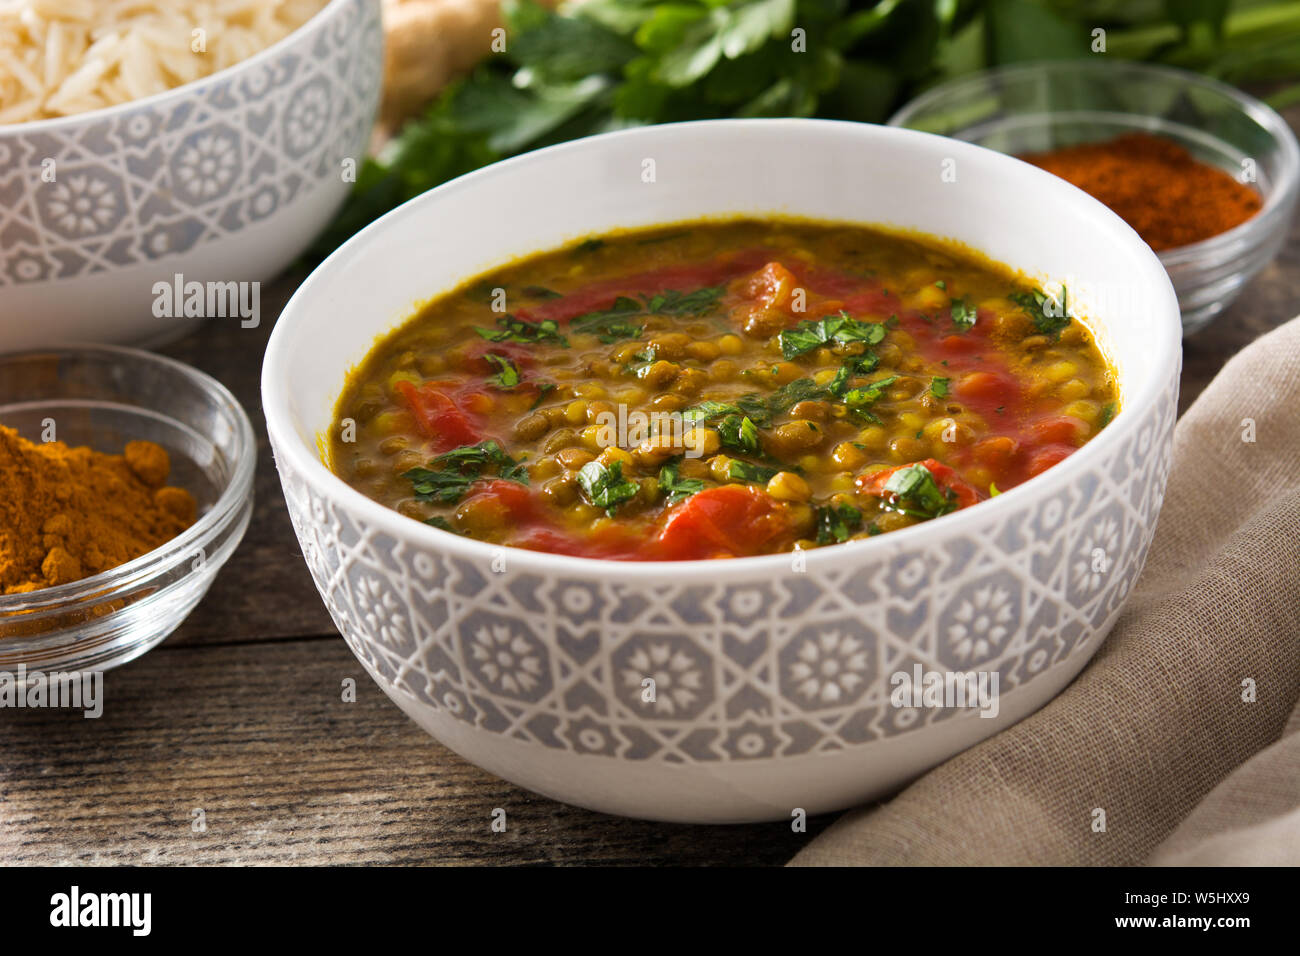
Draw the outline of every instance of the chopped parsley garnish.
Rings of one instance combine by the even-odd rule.
[[[950,299],[950,315],[953,325],[958,331],[965,332],[970,330],[976,323],[976,310],[967,297],[962,299]]]
[[[802,401],[823,399],[828,391],[810,378],[802,378],[790,382],[776,390],[767,397],[766,404],[772,417],[783,413]]]
[[[710,400],[706,400],[681,412],[683,420],[703,422],[711,419],[734,414],[742,414],[741,408],[736,404],[722,402]]]
[[[658,352],[654,346],[649,346],[634,353],[633,360],[625,364],[624,369],[625,373],[639,377],[657,360]]]
[[[789,395],[782,395],[782,390],[778,390],[771,395],[766,397],[758,393],[749,393],[738,398],[733,402],[725,402],[706,400],[682,412],[683,421],[705,422],[732,416],[749,418],[756,427],[768,427],[775,416],[786,410],[802,398],[796,398],[784,404]],[[799,380],[804,381],[815,386],[811,379]]]
[[[1036,288],[1030,292],[1017,291],[1009,294],[1008,298],[1017,304],[1033,320],[1035,328],[1039,334],[1049,335],[1055,338],[1072,323],[1069,313],[1067,289],[1062,285],[1059,303],[1040,289]]]
[[[877,344],[884,339],[886,332],[885,324],[865,322],[853,318],[844,311],[836,315],[814,320],[803,320],[794,328],[780,333],[779,340],[784,358],[791,359],[808,352],[822,345],[835,343],[863,342],[869,345]]]
[[[848,383],[852,378],[869,373],[875,369],[879,361],[878,357],[874,353],[868,352],[863,355],[851,357],[843,363],[833,379],[827,384],[827,392],[840,399],[848,389]]]
[[[566,337],[559,333],[558,323],[554,320],[548,319],[535,323],[519,319],[512,315],[506,314],[497,319],[497,329],[475,328],[476,332],[485,339],[492,342],[512,341],[528,344],[550,341],[554,342],[567,349],[569,345]]]
[[[950,490],[940,488],[930,470],[923,464],[914,464],[897,470],[890,476],[883,489],[893,498],[892,507],[899,512],[921,519],[928,520],[948,513],[956,509],[956,495]]]
[[[608,344],[619,340],[639,337],[644,329],[643,323],[634,320],[654,315],[681,316],[700,316],[715,309],[723,290],[722,286],[702,287],[688,294],[670,290],[639,299],[623,296],[618,297],[609,308],[590,312],[571,319],[571,328],[575,331],[596,334],[602,343]]]
[[[608,309],[594,311],[574,318],[569,325],[574,332],[584,332],[596,334],[602,343],[611,343],[622,339],[639,337],[644,325],[628,320],[632,317],[641,315],[641,306],[636,300],[626,297],[619,297]]]
[[[666,494],[670,505],[704,489],[705,485],[702,479],[681,478],[679,474],[680,458],[669,461],[662,466],[658,478],[659,490]]]
[[[739,460],[731,460],[728,469],[728,478],[734,481],[738,481],[765,484],[778,473],[778,469]]]
[[[849,504],[820,506],[816,509],[814,521],[816,530],[816,541],[818,545],[844,541],[862,529],[862,514],[860,510]]]
[[[754,422],[746,415],[734,414],[729,414],[718,424],[718,431],[722,445],[753,454],[759,453],[758,429]]]
[[[1116,406],[1114,402],[1108,402],[1102,407],[1098,424],[1098,430],[1104,429],[1112,420],[1116,412]]]
[[[442,530],[454,533],[459,533],[444,516],[434,516],[424,520],[425,524],[438,528]]]
[[[932,284],[936,287],[941,290],[946,291],[946,282],[943,280],[938,280]]]
[[[504,390],[512,389],[519,385],[521,379],[517,367],[506,357],[489,352],[484,354],[484,359],[497,368],[498,372],[487,379],[488,384]]]
[[[667,290],[652,297],[646,303],[647,314],[654,315],[685,316],[699,316],[707,314],[715,308],[724,290],[723,285],[699,288],[689,293],[683,293],[673,290]]]
[[[879,424],[880,420],[874,413],[870,411],[870,407],[882,397],[885,388],[897,381],[897,376],[889,376],[867,386],[850,390],[844,393],[843,400],[852,415],[860,419],[872,423]]]
[[[597,507],[604,508],[607,515],[613,515],[619,504],[632,498],[638,493],[639,486],[636,482],[623,477],[621,461],[607,466],[598,461],[590,461],[578,472],[578,482],[590,503]]]
[[[403,476],[412,482],[414,494],[418,500],[454,504],[462,498],[474,482],[485,476],[485,471],[494,469],[498,477],[526,485],[530,484],[526,466],[507,455],[496,440],[490,439],[474,445],[463,446],[435,457],[427,467],[417,467],[404,472]]]
[[[931,385],[929,390],[931,394],[937,398],[946,398],[949,394],[949,389],[950,379],[946,377],[936,377],[932,379]]]

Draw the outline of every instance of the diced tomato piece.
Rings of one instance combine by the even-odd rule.
[[[1020,387],[1016,380],[1008,374],[991,371],[974,371],[962,376],[956,383],[954,391],[959,398],[1003,405],[1012,404],[1018,401]]]
[[[441,453],[464,445],[477,443],[482,437],[479,427],[447,394],[435,386],[442,383],[426,382],[419,386],[407,381],[399,381],[396,387],[411,411],[421,432],[434,442],[434,451]]]
[[[855,483],[859,493],[883,498],[886,494],[885,486],[894,473],[902,469],[918,465],[924,466],[935,479],[935,484],[942,490],[951,491],[956,497],[958,508],[964,508],[977,503],[981,498],[977,490],[967,482],[953,469],[931,458],[902,465],[859,477]]]
[[[786,508],[764,491],[747,485],[729,484],[700,491],[672,510],[658,536],[655,549],[660,557],[675,560],[701,559],[755,555],[773,549],[773,545],[793,538],[792,523]]]
[[[1077,449],[1073,445],[1059,444],[1053,444],[1037,449],[1028,460],[1027,471],[1030,478],[1039,474],[1068,457]]]
[[[526,549],[573,556],[587,556],[581,540],[576,535],[564,533],[545,527],[535,527],[527,530],[518,535],[512,542],[513,545]]]
[[[1007,436],[990,436],[976,443],[972,449],[972,454],[976,461],[988,466],[996,468],[1005,468],[1014,458],[1019,449],[1019,442]]]
[[[940,344],[943,353],[947,355],[961,355],[972,354],[988,347],[988,343],[980,337],[969,333],[946,335],[941,339]],[[990,374],[992,373],[972,373],[974,374]],[[947,321],[941,317],[939,321]]]
[[[574,556],[615,560],[633,560],[641,558],[644,542],[640,535],[624,527],[612,526],[586,536],[560,531],[550,527],[537,526],[527,529],[515,538],[512,544],[527,549]]]
[[[529,487],[514,481],[503,479],[487,479],[473,484],[464,502],[490,503],[494,504],[515,523],[528,520],[534,513],[534,499]]]
[[[788,309],[798,281],[794,275],[779,262],[772,261],[768,263],[751,277],[744,287],[743,295],[767,308],[778,309]]]
[[[1036,439],[1045,444],[1059,444],[1077,446],[1081,444],[1088,430],[1087,423],[1075,417],[1069,416],[1054,416],[1037,420],[1031,427]]]

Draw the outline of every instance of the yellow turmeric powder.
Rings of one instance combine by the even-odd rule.
[[[26,592],[78,580],[116,567],[163,545],[194,523],[197,503],[187,490],[164,485],[170,471],[170,458],[164,448],[147,441],[128,442],[122,455],[103,454],[86,447],[70,447],[63,442],[33,443],[23,438],[14,430],[0,425],[0,594]]]

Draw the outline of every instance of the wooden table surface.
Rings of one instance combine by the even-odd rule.
[[[247,535],[200,605],[180,629],[152,653],[105,675],[103,717],[90,721],[69,710],[10,710],[0,716],[0,863],[337,864],[780,864],[831,821],[829,817],[810,819],[807,834],[794,834],[787,823],[706,827],[645,823],[585,811],[539,797],[476,768],[434,741],[383,696],[340,639],[311,582],[290,525],[264,432],[258,390],[262,352],[275,317],[302,276],[294,274],[263,290],[261,327],[244,331],[235,320],[217,320],[162,351],[217,376],[247,408],[260,439],[255,511]],[[1300,231],[1294,230],[1282,254],[1211,327],[1186,341],[1181,406],[1185,409],[1232,353],[1300,311]],[[497,807],[507,810],[508,830],[493,834],[490,814]],[[355,678],[357,702],[341,701],[341,681]],[[203,810],[204,830],[193,826],[197,810]],[[1300,107],[1287,118],[1300,127]]]

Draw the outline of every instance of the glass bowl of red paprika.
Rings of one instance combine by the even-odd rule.
[[[888,124],[944,135],[1026,159],[1074,183],[1117,211],[1157,253],[1177,291],[1185,335],[1206,326],[1231,303],[1247,281],[1272,261],[1286,239],[1300,185],[1300,148],[1287,122],[1265,103],[1219,81],[1179,69],[1115,60],[1098,53],[1092,58],[994,68],[937,86],[911,101],[890,119]],[[1089,290],[1104,296],[1130,296],[1134,289]]]
[[[82,446],[111,455],[121,454],[127,442],[150,442],[166,450],[169,465],[166,484],[189,491],[198,514],[189,527],[152,550],[107,570],[33,590],[0,590],[0,692],[54,682],[60,675],[87,676],[139,657],[173,632],[195,607],[242,538],[250,519],[257,442],[247,414],[226,388],[206,374],[172,359],[130,348],[86,344],[0,353],[0,424],[12,430],[9,444],[61,441],[75,455]],[[29,457],[0,455],[0,477],[17,496],[34,493]],[[91,522],[75,517],[88,495],[60,495],[56,487],[50,492],[67,501],[72,526],[63,537],[91,534]],[[15,545],[12,528],[0,527],[0,563]],[[112,495],[107,483],[90,494]]]

